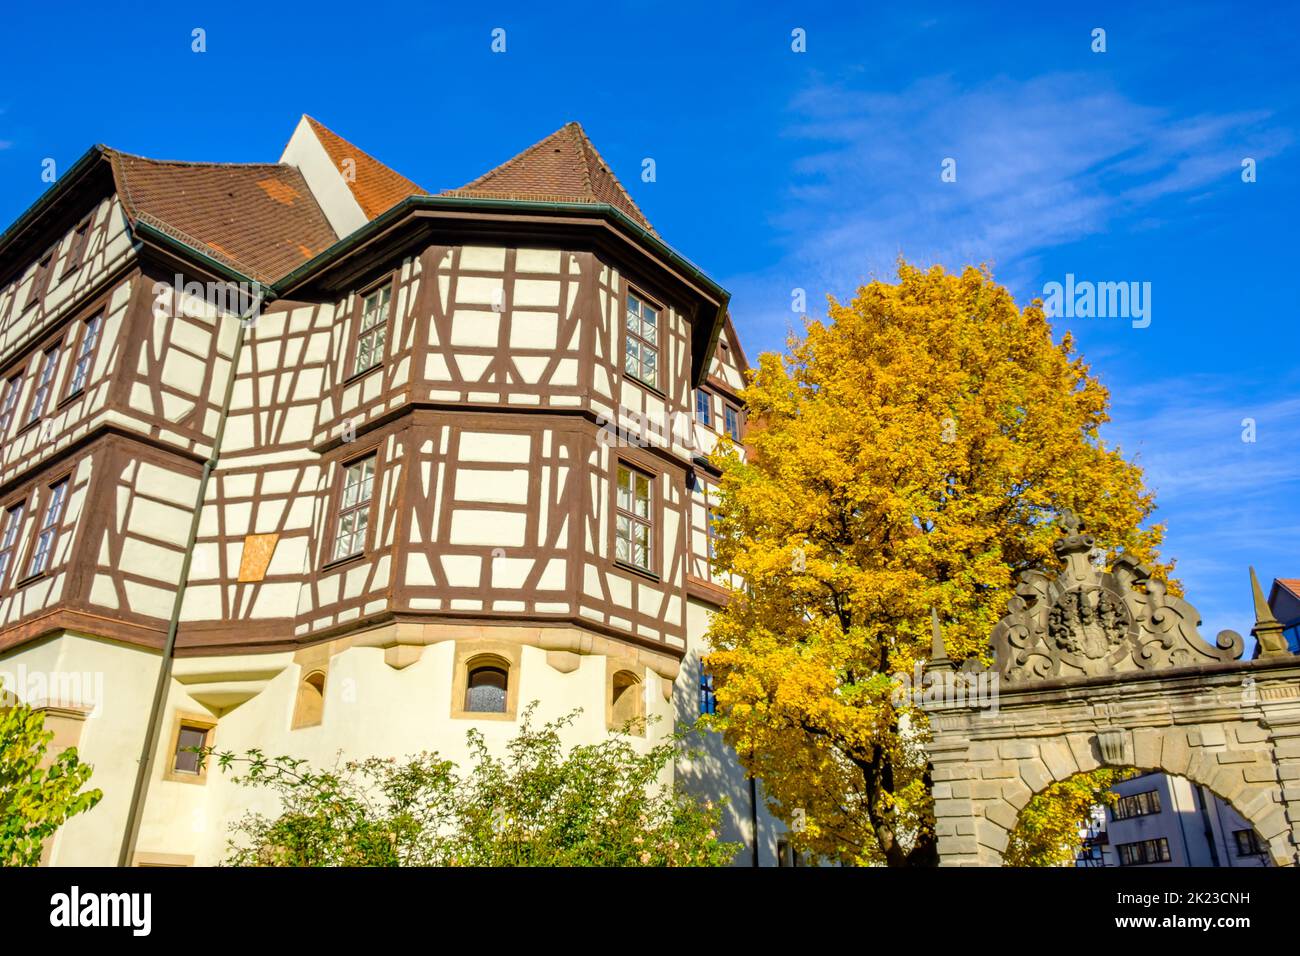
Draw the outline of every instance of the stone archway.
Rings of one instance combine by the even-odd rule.
[[[1180,598],[1169,596],[1144,566],[1122,557],[1105,573],[1087,559],[1095,544],[1073,516],[1067,516],[1065,536],[1055,545],[1067,568],[1056,578],[1028,571],[993,636],[994,668],[954,670],[946,657],[937,624],[925,703],[932,731],[930,751],[940,865],[999,865],[1011,831],[1028,799],[1052,783],[1103,766],[1161,770],[1208,786],[1253,825],[1267,843],[1275,865],[1300,865],[1300,658],[1291,654],[1255,583],[1259,658],[1241,662],[1242,637],[1226,630],[1212,647],[1199,637],[1196,609]],[[957,691],[965,677],[975,677],[994,694],[981,698]]]

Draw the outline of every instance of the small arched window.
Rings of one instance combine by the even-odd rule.
[[[321,671],[314,671],[305,677],[300,684],[295,705],[292,727],[297,728],[319,725],[322,721],[324,704],[325,674]]]
[[[611,694],[611,728],[622,731],[630,722],[629,732],[642,734],[643,728],[639,720],[644,717],[644,697],[640,680],[631,671],[619,671],[613,676]]]
[[[505,713],[507,708],[508,672],[505,667],[493,663],[471,666],[468,677],[465,705],[465,710],[469,712],[488,713]]]

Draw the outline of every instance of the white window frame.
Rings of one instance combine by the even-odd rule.
[[[614,528],[616,560],[651,573],[654,566],[654,540],[655,528],[654,517],[655,499],[654,478],[647,473],[620,460],[616,467]],[[644,529],[643,554],[638,561],[638,532]],[[640,482],[644,482],[645,497],[640,496]]]
[[[628,291],[625,305],[624,340],[624,372],[652,388],[658,389],[661,348],[661,318],[664,311],[636,292]],[[653,316],[647,322],[646,315],[647,311]]]
[[[363,295],[353,364],[352,375],[359,375],[383,363],[387,340],[386,333],[391,310],[391,280]]]
[[[369,521],[373,500],[373,492],[377,454],[372,453],[344,465],[343,484],[339,498],[329,561],[338,561],[364,553],[369,529]]]
[[[43,353],[40,368],[38,369],[36,385],[32,398],[32,402],[25,425],[30,425],[38,420],[44,415],[53,386],[61,350],[61,345],[56,345]]]
[[[87,383],[94,352],[103,325],[103,315],[98,313],[85,321],[83,325],[81,341],[78,348],[68,395],[72,396],[82,391]]]
[[[65,477],[49,486],[49,495],[30,563],[27,576],[32,577],[44,573],[50,565],[66,501],[69,479]]]

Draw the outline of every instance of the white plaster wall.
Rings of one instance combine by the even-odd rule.
[[[82,677],[83,705],[99,707],[84,722],[78,756],[94,768],[89,786],[103,790],[104,798],[93,809],[70,820],[55,834],[50,859],[52,865],[83,866],[116,865],[119,850],[160,658],[158,653],[67,632],[0,656],[0,672],[57,674]],[[41,701],[24,699],[33,705]]]
[[[330,659],[323,722],[317,727],[289,729],[302,668],[291,662],[256,696],[221,715],[214,736],[215,747],[242,753],[255,746],[270,755],[289,755],[311,761],[316,766],[331,766],[341,753],[344,760],[372,755],[399,757],[432,750],[464,764],[468,757],[464,733],[472,727],[480,728],[497,753],[518,730],[519,721],[451,719],[455,644],[449,641],[425,647],[419,660],[400,670],[389,667],[380,648],[352,647]],[[175,682],[168,703],[139,851],[194,855],[199,865],[215,864],[225,855],[229,824],[251,809],[273,814],[276,800],[269,792],[237,786],[212,767],[204,785],[161,780],[174,712],[203,713],[204,707]],[[550,667],[541,648],[522,646],[517,717],[530,700],[538,700],[537,723],[583,707],[580,719],[564,734],[566,745],[605,739],[606,659],[601,655],[582,656],[579,668],[567,675]],[[631,738],[642,750],[671,730],[674,716],[654,672],[642,672],[647,713],[660,716],[647,738]],[[202,667],[213,672],[250,670],[259,657],[240,656],[205,660]],[[266,655],[266,661],[274,666],[284,655]]]

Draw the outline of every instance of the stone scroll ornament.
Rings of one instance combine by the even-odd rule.
[[[1058,678],[1079,677],[1226,662],[1241,658],[1244,639],[1233,631],[1221,631],[1212,646],[1198,634],[1199,614],[1191,604],[1167,593],[1165,584],[1151,577],[1150,567],[1122,554],[1106,572],[1094,565],[1091,558],[1096,542],[1073,512],[1066,510],[1060,520],[1064,534],[1053,546],[1066,567],[1055,578],[1037,571],[1023,572],[1007,613],[993,631],[992,638],[1000,679],[1012,683]]]

